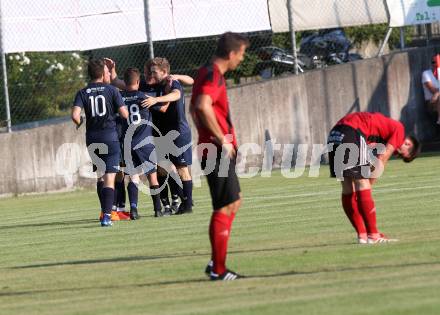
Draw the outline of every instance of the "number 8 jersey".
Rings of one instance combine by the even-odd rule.
[[[122,91],[121,94],[124,102],[129,112],[129,116],[127,121],[125,121],[123,129],[123,135],[125,136],[126,131],[130,125],[135,125],[134,133],[131,139],[131,143],[132,149],[143,140],[147,138],[152,136],[153,127],[152,120],[152,116],[150,110],[159,110],[160,105],[155,105],[149,109],[141,107],[141,102],[149,96],[146,95],[155,96],[157,95],[154,93],[146,93],[138,91]]]
[[[95,142],[99,142],[118,141],[115,118],[119,107],[125,106],[119,91],[114,87],[108,84],[102,83],[89,83],[85,88],[80,90],[76,95],[73,106],[77,106],[84,109],[86,116],[86,137],[88,143]]]

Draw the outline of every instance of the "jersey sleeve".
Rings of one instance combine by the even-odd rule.
[[[179,81],[175,80],[173,80],[171,84],[171,90],[177,90],[182,91],[182,89],[183,91],[182,86]]]
[[[114,88],[113,91],[113,101],[115,105],[116,110],[117,109],[121,107],[126,106],[122,98],[122,96],[120,92]]]
[[[387,141],[387,144],[390,144],[396,149],[400,148],[404,142],[405,138],[405,131],[403,126],[402,123],[396,121],[395,124],[394,132],[392,133],[390,137]]]
[[[431,82],[432,80],[430,73],[431,70],[427,70],[423,72],[422,75],[422,83]]]
[[[74,99],[73,105],[71,106],[77,106],[81,108],[84,108],[83,100],[81,96],[81,91],[78,91]]]
[[[215,74],[217,73],[211,72],[209,71],[204,77],[202,83],[201,82],[200,94],[205,94],[210,96],[212,100],[212,102],[216,102],[218,98],[219,94],[219,87],[220,81],[221,79]]]

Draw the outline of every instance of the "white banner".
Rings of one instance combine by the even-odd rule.
[[[383,0],[306,0],[292,0],[293,14],[293,25],[295,31],[331,28],[384,23],[388,22],[385,4]],[[269,11],[273,32],[285,32],[289,31],[289,23],[287,5],[287,0],[269,0]]]
[[[6,53],[26,51],[61,51],[84,50],[139,43],[147,41],[145,17],[144,0],[107,0],[103,1],[89,0],[0,0],[4,49]],[[150,6],[152,40],[163,40],[192,37],[216,35],[226,31],[247,32],[270,30],[267,0],[149,0]]]
[[[440,19],[440,0],[388,0],[386,1],[390,15],[390,27],[399,27],[407,25],[423,24],[427,24],[439,21]]]

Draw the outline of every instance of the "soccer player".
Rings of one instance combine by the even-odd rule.
[[[329,154],[330,170],[332,177],[336,177],[341,180],[342,188],[342,206],[347,216],[357,233],[358,243],[363,244],[385,243],[396,240],[388,238],[378,230],[376,223],[376,210],[372,194],[372,186],[375,182],[379,174],[384,168],[390,157],[395,154],[406,162],[410,162],[419,154],[420,146],[416,138],[405,135],[404,127],[401,122],[389,118],[380,113],[359,112],[347,115],[338,121],[329,134],[328,141],[333,147]],[[375,146],[377,151],[375,155],[373,150]],[[382,149],[377,145],[382,143]]]
[[[171,215],[173,210],[176,212],[178,210],[179,198],[183,199],[183,191],[181,187],[173,178],[179,177],[174,169],[168,172],[169,177],[167,183],[167,173],[161,169],[158,171],[158,178],[159,184],[162,188],[160,192],[160,197],[164,208],[163,215]],[[165,92],[163,87],[152,75],[151,71],[152,59],[145,61],[144,68],[144,79],[141,80],[139,90],[146,93],[150,96],[163,96],[163,93],[169,93],[170,91],[168,87]],[[112,84],[121,89],[125,89],[125,82],[117,77],[116,66],[115,62],[108,58],[104,58],[111,71]],[[170,74],[167,78],[168,85],[170,87],[173,81],[178,81],[185,85],[192,85],[195,81],[188,75]],[[161,125],[161,121],[165,116],[160,114],[156,111],[152,111],[154,125]],[[168,185],[170,188],[172,201],[171,205],[168,195]],[[163,112],[166,111],[167,107],[163,106],[159,111]],[[155,136],[159,136],[156,129],[152,131]],[[170,102],[167,102],[162,104],[166,105]]]
[[[212,253],[211,260],[205,271],[209,275],[211,280],[234,280],[243,277],[226,268],[226,261],[228,241],[230,236],[232,223],[241,203],[241,193],[238,178],[235,172],[237,142],[230,115],[224,74],[228,71],[236,69],[244,57],[246,48],[250,45],[248,39],[237,33],[227,32],[219,38],[215,54],[211,62],[199,69],[193,88],[190,110],[199,134],[199,145],[208,144],[217,148],[216,152],[209,150],[203,150],[201,158],[202,170],[208,165],[216,165],[211,173],[206,174],[212,200],[213,212],[210,223],[209,232]]]
[[[178,80],[172,80],[170,86],[168,80],[170,69],[170,64],[166,58],[155,57],[151,62],[150,67],[151,77],[157,82],[160,89],[159,94],[161,96],[147,98],[142,104],[149,108],[159,103],[170,102],[163,107],[165,112],[156,114],[155,124],[164,136],[171,131],[178,131],[178,136],[173,141],[175,146],[183,151],[176,155],[169,153],[169,159],[176,168],[182,183],[183,196],[181,205],[175,214],[184,214],[192,212],[192,179],[189,168],[192,163],[191,135],[191,131],[186,118],[185,111],[185,100],[183,88]],[[159,174],[164,178],[170,170],[159,166]]]
[[[110,72],[103,59],[89,60],[88,67],[88,73],[90,77],[90,81],[86,87],[77,93],[73,104],[71,118],[78,127],[81,123],[81,110],[84,109],[86,117],[86,142],[91,159],[98,176],[97,189],[98,196],[101,204],[101,208],[104,213],[101,220],[101,226],[107,227],[112,225],[111,216],[112,207],[114,199],[114,193],[115,175],[119,169],[119,162],[120,150],[115,121],[116,112],[119,112],[120,116],[124,118],[128,118],[128,113],[121,96],[118,90],[110,85]]]
[[[142,173],[146,175],[149,183],[152,197],[155,217],[160,217],[163,215],[161,211],[161,204],[159,196],[156,192],[159,188],[156,171],[156,156],[152,133],[152,118],[150,110],[141,106],[141,103],[146,97],[145,93],[138,91],[140,80],[140,71],[136,68],[128,68],[124,74],[125,90],[121,92],[124,101],[129,111],[129,116],[123,132],[125,137],[124,142],[124,155],[126,170],[130,177],[130,181],[127,188],[130,205],[130,218],[133,220],[139,219],[138,208],[138,187],[140,179],[139,176]],[[152,110],[158,110],[158,105],[150,108]],[[130,150],[131,160],[127,154]]]

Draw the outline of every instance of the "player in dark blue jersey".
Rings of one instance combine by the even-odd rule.
[[[183,199],[183,191],[180,182],[180,178],[173,166],[173,170],[169,170],[169,176],[165,171],[162,176],[158,173],[158,180],[161,188],[160,195],[161,200],[164,207],[164,215],[168,215],[172,214],[171,208],[176,212],[180,203],[179,198]],[[152,75],[151,72],[152,60],[148,60],[144,66],[144,79],[140,81],[139,91],[145,92],[148,96],[162,96],[170,92],[170,90],[165,90],[162,83],[158,82]],[[125,89],[125,82],[117,78],[116,67],[113,60],[106,58],[105,59],[112,75],[112,84],[121,89]],[[192,85],[195,81],[189,76],[172,74],[166,78],[168,87],[174,81],[178,81],[186,85]],[[153,123],[156,125],[160,125],[160,121],[164,116],[157,111],[153,111]],[[165,102],[160,109],[161,112],[166,111],[169,102]],[[168,196],[168,185],[171,192],[172,201],[171,205]],[[155,132],[154,135],[159,138],[159,133]]]
[[[123,130],[126,119],[124,119],[117,114],[116,121],[116,125],[120,146],[121,151],[120,158],[120,164],[121,170],[117,174],[115,180],[115,196],[112,211],[112,221],[126,220],[130,220],[130,216],[128,212],[125,211],[126,194],[125,185],[125,174],[122,169],[125,165],[123,159]]]
[[[104,61],[100,60],[90,60],[88,66],[88,73],[90,77],[90,81],[86,87],[77,92],[72,108],[72,112],[71,116],[74,123],[78,126],[82,124],[81,114],[81,110],[84,109],[86,117],[86,142],[91,159],[98,176],[97,191],[103,213],[101,221],[101,226],[112,226],[111,213],[114,196],[114,189],[115,175],[118,171],[120,149],[119,144],[115,120],[117,111],[124,118],[128,118],[128,113],[118,89],[110,85],[110,72]]]
[[[189,167],[192,163],[192,146],[191,131],[185,115],[185,100],[183,88],[178,81],[173,80],[170,85],[167,79],[170,72],[170,64],[166,58],[155,57],[151,62],[150,70],[152,78],[154,78],[160,88],[160,96],[148,98],[141,104],[149,108],[159,103],[169,102],[169,104],[162,106],[161,116],[155,122],[163,135],[175,130],[179,134],[173,141],[175,147],[179,148],[176,154],[170,152],[169,159],[176,168],[182,182],[183,194],[183,200],[176,214],[192,213],[192,180]],[[169,171],[169,169],[164,167],[160,167],[161,161],[159,161],[158,173],[163,176],[163,171]]]
[[[147,95],[143,92],[138,91],[140,80],[140,71],[136,68],[128,68],[124,74],[124,80],[126,88],[121,94],[129,112],[129,116],[124,125],[124,159],[126,167],[126,172],[130,177],[130,181],[127,188],[130,202],[130,217],[134,220],[139,218],[138,211],[138,186],[140,181],[139,174],[145,174],[149,182],[151,195],[153,200],[154,216],[158,217],[162,216],[160,198],[158,192],[159,187],[157,179],[156,166],[157,161],[153,137],[153,132],[152,115],[149,109],[145,108],[140,105],[142,101],[146,99]],[[159,106],[150,108],[152,110],[160,110]]]

